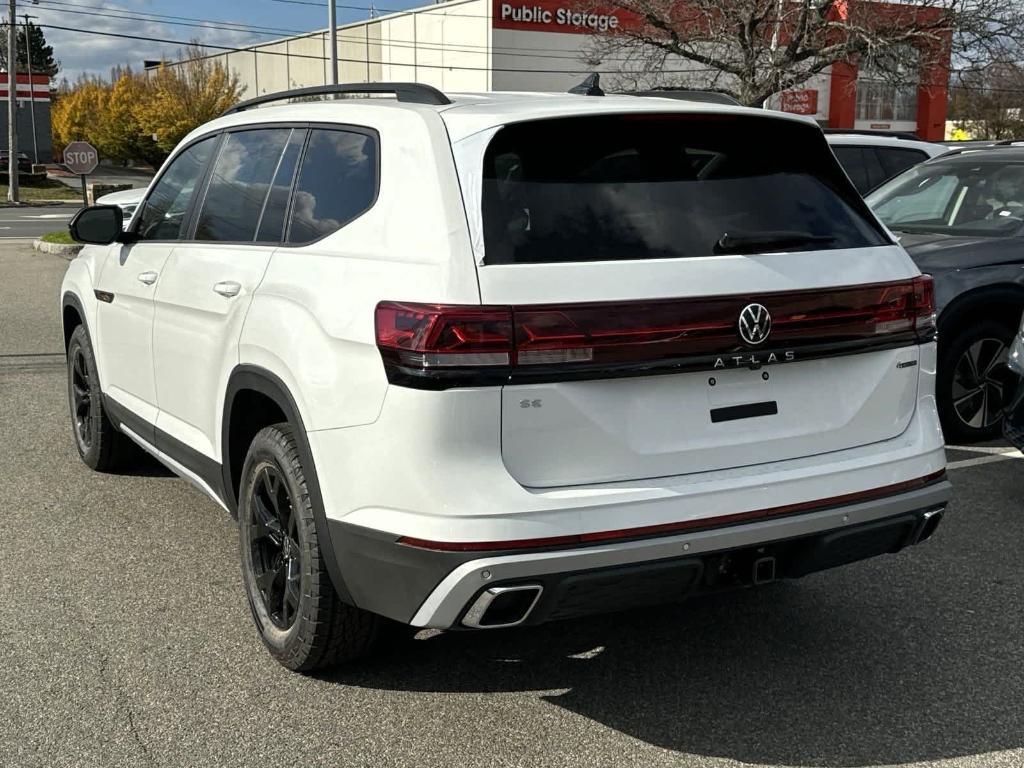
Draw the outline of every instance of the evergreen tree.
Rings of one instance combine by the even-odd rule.
[[[32,72],[36,74],[45,74],[52,78],[56,75],[60,68],[60,62],[54,59],[53,48],[47,42],[42,29],[33,24],[29,23],[27,37],[30,44]],[[17,30],[17,72],[28,73],[28,57],[26,53],[26,32],[25,25],[19,24]],[[2,38],[0,42],[0,65],[6,72],[8,59],[7,50],[7,28],[4,24]]]

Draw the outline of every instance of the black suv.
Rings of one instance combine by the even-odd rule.
[[[986,440],[999,435],[1001,418],[1015,387],[1015,377],[1006,367],[1008,348],[1018,328],[1024,304],[1024,144],[959,149],[912,168],[868,195],[867,202],[890,229],[894,231],[921,271],[933,275],[939,332],[939,352],[936,396],[945,434],[950,442]]]

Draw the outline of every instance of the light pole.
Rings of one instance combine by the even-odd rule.
[[[17,19],[16,0],[9,0],[9,13],[7,57],[8,75],[8,115],[9,125],[8,200],[13,203],[19,203],[19,189],[17,163],[17,149],[18,145],[16,120],[17,116],[17,64],[16,25]]]
[[[329,29],[330,39],[330,55],[331,77],[331,84],[338,84],[338,59],[336,29],[336,9],[335,0],[328,0]]]
[[[33,74],[31,56],[31,38],[30,19],[39,17],[25,13],[23,17],[25,20],[25,31],[27,64],[29,83],[29,95],[33,151],[33,160],[35,164],[39,164],[37,136],[34,106],[34,89]]]

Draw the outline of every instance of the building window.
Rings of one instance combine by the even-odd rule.
[[[904,121],[917,122],[917,74],[920,70],[919,55],[911,46],[902,46],[885,54],[884,59],[862,62],[858,74],[856,99],[857,119],[873,121]]]

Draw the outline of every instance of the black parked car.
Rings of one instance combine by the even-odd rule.
[[[23,152],[19,152],[17,156],[17,169],[19,173],[31,173],[33,166],[31,158]],[[8,150],[0,150],[0,170],[7,171],[9,168],[9,156],[10,154]]]
[[[1017,388],[1009,403],[1004,416],[1003,425],[1004,436],[1017,448],[1024,453],[1024,319],[1022,319],[1021,327],[1014,339],[1010,347],[1008,364],[1010,369],[1018,378]]]
[[[993,438],[1000,433],[1002,415],[1016,388],[1016,377],[1007,367],[1008,348],[1017,331],[1024,305],[1024,146],[997,146],[955,151],[912,168],[868,195],[866,201],[897,236],[923,273],[934,276],[939,335],[937,389],[938,406],[946,438],[951,442],[967,442]]]

